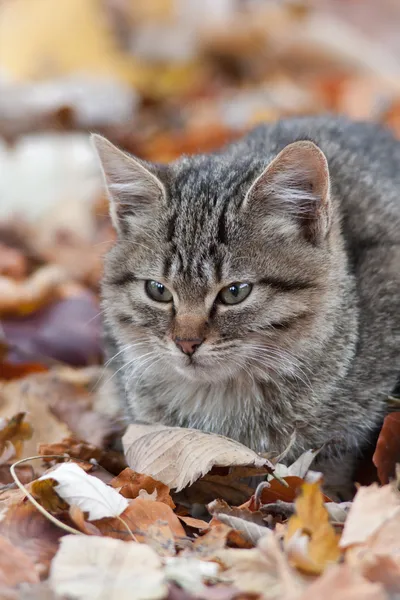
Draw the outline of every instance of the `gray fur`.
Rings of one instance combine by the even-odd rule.
[[[107,257],[103,285],[103,304],[109,355],[123,391],[121,397],[128,420],[197,428],[230,436],[259,451],[283,451],[293,431],[297,437],[290,459],[307,449],[330,442],[338,455],[355,456],[383,417],[386,396],[395,385],[400,365],[400,317],[398,297],[400,285],[400,145],[388,131],[371,124],[353,123],[341,118],[317,117],[284,120],[273,125],[260,126],[238,142],[214,154],[185,157],[166,167],[145,164],[162,183],[163,198],[155,198],[152,214],[136,228],[134,210],[118,216],[124,224],[117,243]],[[302,232],[309,219],[322,219],[317,197],[314,209],[305,204],[306,214],[297,213],[281,194],[248,192],[257,178],[287,145],[298,140],[312,140],[323,152],[329,164],[330,182],[329,229],[322,239],[306,239]],[[202,365],[193,367],[171,340],[174,323],[181,314],[205,321],[206,341],[194,356]],[[213,300],[222,286],[235,281],[255,282],[252,294],[240,305],[229,307],[213,305]],[[142,279],[162,280],[177,295],[176,307],[153,302],[145,296]],[[347,469],[322,465],[336,488],[347,484],[353,460],[347,459]]]

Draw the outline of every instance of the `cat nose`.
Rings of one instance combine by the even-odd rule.
[[[190,356],[194,354],[198,347],[203,343],[204,339],[199,338],[189,339],[183,339],[178,337],[174,340],[177,347],[184,353]]]

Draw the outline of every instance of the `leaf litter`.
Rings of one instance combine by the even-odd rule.
[[[396,36],[386,35],[400,16],[394,3],[343,3],[324,2],[324,9],[306,2],[254,3],[243,12],[231,3],[208,3],[207,19],[200,20],[191,2],[183,18],[173,3],[153,0],[143,3],[62,0],[55,11],[51,0],[0,3],[0,29],[8,57],[3,66],[10,82],[0,87],[0,167],[6,162],[1,187],[0,259],[0,597],[16,599],[79,598],[198,600],[258,599],[295,600],[390,600],[400,594],[400,529],[398,413],[389,407],[371,462],[360,466],[364,477],[352,502],[332,502],[323,492],[323,481],[309,475],[315,457],[325,449],[308,449],[291,465],[285,456],[268,459],[230,439],[197,431],[137,424],[126,429],[121,452],[121,436],[125,428],[113,398],[113,386],[103,385],[112,376],[103,365],[100,329],[99,283],[103,256],[115,239],[99,177],[87,153],[87,128],[96,129],[127,150],[156,163],[174,159],[181,154],[214,150],[260,121],[327,110],[365,119],[378,119],[400,136],[400,71]],[[16,461],[39,457],[16,465],[15,473],[24,491],[16,488],[10,469]],[[94,77],[90,85],[76,74],[83,69]],[[376,467],[379,484],[365,476]],[[392,16],[381,29],[379,25],[386,10]],[[41,505],[44,515],[29,501],[31,496]],[[65,22],[77,23],[66,35]],[[24,150],[28,145],[31,150],[28,162]],[[259,481],[255,490],[248,478]]]

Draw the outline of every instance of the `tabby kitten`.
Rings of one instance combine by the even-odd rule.
[[[348,490],[353,460],[383,416],[386,396],[394,386],[400,365],[400,144],[385,130],[373,124],[354,123],[342,118],[318,117],[289,119],[258,127],[239,141],[214,154],[184,157],[167,166],[150,164],[127,155],[100,136],[94,136],[110,198],[112,219],[119,239],[107,257],[102,291],[109,356],[121,388],[121,398],[128,420],[195,428],[232,437],[257,451],[283,451],[294,433],[295,439],[289,460],[310,448],[329,443],[324,456],[339,461],[337,469],[321,462],[332,486]]]

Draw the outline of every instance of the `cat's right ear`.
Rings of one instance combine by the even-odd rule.
[[[92,134],[91,140],[99,156],[110,202],[110,212],[112,221],[117,232],[125,234],[131,229],[137,228],[147,219],[151,217],[158,202],[165,197],[166,193],[164,186],[158,177],[149,170],[149,166],[121,151],[105,138],[97,134]]]

